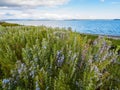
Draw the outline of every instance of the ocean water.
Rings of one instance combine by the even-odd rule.
[[[41,25],[53,27],[58,27],[62,28],[62,27],[66,28],[70,27],[74,30],[73,31],[81,32],[79,33],[94,34],[107,35],[120,36],[120,20],[74,20],[68,21],[57,20],[53,21],[6,21],[12,23],[16,23],[24,25],[32,25],[39,26]]]

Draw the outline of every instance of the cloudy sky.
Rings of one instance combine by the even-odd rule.
[[[120,0],[0,0],[0,19],[109,19],[120,18]]]

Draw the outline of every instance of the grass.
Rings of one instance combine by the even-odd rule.
[[[71,30],[67,29],[54,28],[42,26],[37,27],[31,26],[7,26],[3,27],[4,26],[0,27],[5,29],[0,30],[0,89],[5,90],[68,90],[119,90],[120,88],[120,57],[117,52],[117,51],[119,47],[118,42],[113,40],[91,35],[86,35],[80,34],[76,32],[72,32]],[[114,44],[117,45],[116,49],[110,47]]]

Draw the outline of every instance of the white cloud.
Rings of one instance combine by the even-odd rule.
[[[55,21],[55,19],[59,20],[64,19],[70,19],[75,18],[78,16],[72,13],[73,12],[70,13],[66,11],[59,11],[61,12],[57,11],[53,12],[48,11],[44,11],[40,10],[42,11],[36,10],[30,10],[26,12],[24,11],[20,11],[16,10],[18,11],[12,10],[6,10],[0,13],[0,19],[54,19]]]
[[[41,10],[37,9],[36,10],[32,9],[26,10],[1,10],[0,15],[0,19],[55,19],[59,20],[66,19],[111,19],[119,17],[117,18],[119,18],[120,15],[119,12],[115,14],[111,14],[111,12],[105,13],[106,14],[101,14],[101,12],[96,12],[98,13],[94,12],[90,13],[92,12],[76,12],[69,9],[66,9],[66,10],[62,8],[63,9],[59,8],[61,9],[58,9],[54,11],[48,10],[43,10],[45,9]]]
[[[10,18],[17,19],[68,19],[75,18],[76,17],[75,13],[70,12],[70,13],[65,10],[61,9],[63,10],[54,11],[46,10],[40,10],[28,9],[30,10],[25,11],[27,10],[3,10],[1,14],[0,12],[0,19],[12,19]]]
[[[12,18],[17,19],[24,19],[28,18],[33,19],[57,19],[70,18],[71,16],[72,15],[67,15],[66,10],[64,13],[64,10],[59,10],[61,9],[57,10],[54,11],[54,12],[48,7],[52,7],[65,4],[69,2],[71,0],[0,0],[0,19],[8,19]],[[38,9],[36,8],[40,6],[41,7],[42,5],[43,9]],[[62,11],[62,13],[57,13],[60,11],[58,10]],[[45,9],[47,8],[48,10]]]
[[[27,6],[25,7],[30,6],[51,6],[62,5],[68,2],[70,0],[0,0],[0,6],[6,6],[10,7],[11,5],[11,7],[18,6]]]

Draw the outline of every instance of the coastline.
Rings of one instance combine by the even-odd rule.
[[[120,40],[120,36],[115,36],[115,35],[90,34],[90,33],[80,33],[80,32],[77,32],[78,33],[82,35],[93,36],[93,37],[98,37],[99,35],[100,37],[106,37],[110,39],[114,39],[114,40]],[[24,26],[20,24],[17,24],[17,23],[10,23],[5,21],[5,22],[0,22],[0,25],[4,27],[6,27],[6,26]],[[29,25],[25,25],[25,26],[29,26]],[[46,26],[47,27],[47,26]],[[74,32],[74,31],[73,32]],[[75,31],[76,32],[76,31]]]

